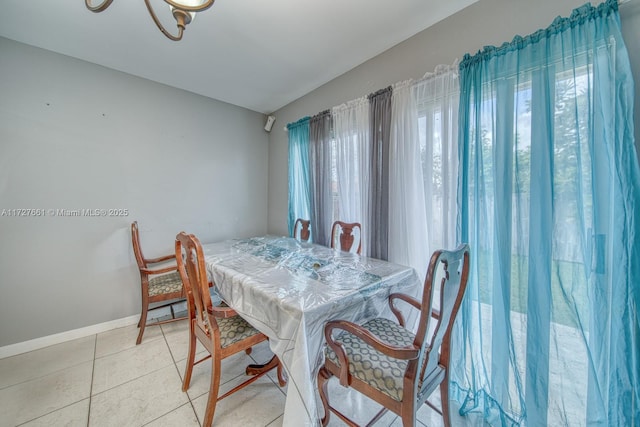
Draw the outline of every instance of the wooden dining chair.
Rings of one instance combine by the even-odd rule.
[[[298,240],[306,242],[309,241],[310,235],[310,220],[305,220],[299,217],[295,222],[293,230],[294,238]]]
[[[131,235],[134,254],[137,262],[140,275],[141,283],[142,307],[140,319],[138,323],[139,332],[137,337],[136,344],[140,344],[145,330],[149,308],[154,308],[169,307],[176,303],[177,299],[184,298],[183,285],[175,263],[171,265],[167,265],[168,261],[175,261],[175,254],[166,255],[155,258],[145,258],[143,254],[140,242],[139,231],[137,221],[134,221],[131,225]],[[176,317],[172,307],[171,309],[171,319],[152,323],[149,325],[157,325],[169,322],[188,319],[186,316]],[[152,269],[153,264],[160,265]],[[154,307],[150,307],[153,303]]]
[[[331,247],[343,251],[352,252],[355,242],[358,242],[356,253],[360,255],[362,242],[361,233],[362,231],[360,223],[348,223],[340,221],[335,221],[332,226],[331,241]]]
[[[407,295],[396,293],[389,295],[389,304],[399,323],[382,318],[377,318],[360,325],[341,320],[329,321],[325,327],[325,338],[328,344],[325,351],[325,362],[318,373],[318,386],[324,409],[323,426],[328,424],[331,411],[350,426],[356,426],[355,422],[330,405],[326,382],[335,375],[342,386],[351,387],[382,405],[382,409],[368,425],[374,424],[388,409],[400,416],[404,427],[415,426],[417,411],[425,402],[443,416],[444,426],[451,426],[449,407],[449,374],[452,328],[466,288],[469,268],[469,247],[465,243],[453,251],[438,250],[432,255],[427,273],[421,302]],[[405,321],[396,304],[399,301],[421,311],[416,335],[405,328]],[[441,394],[441,410],[426,400],[438,386]],[[439,309],[432,309],[435,294],[439,295]]]
[[[268,340],[266,336],[254,328],[232,309],[223,303],[217,306],[212,303],[202,247],[198,239],[192,234],[181,232],[176,236],[175,247],[178,270],[186,291],[188,307],[189,327],[189,348],[182,389],[185,393],[189,387],[194,365],[211,358],[212,367],[209,393],[203,426],[212,426],[217,402],[250,384],[274,368],[277,368],[278,378],[281,387],[286,384],[279,361],[275,355],[266,365],[249,365],[244,372],[251,377],[221,396],[218,397],[221,374],[221,361],[226,358],[242,351],[249,353],[253,345]],[[196,340],[200,341],[208,352],[207,356],[195,362]]]

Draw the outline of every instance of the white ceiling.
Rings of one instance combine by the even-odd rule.
[[[182,42],[174,42],[166,38],[157,28],[150,17],[143,0],[116,0],[105,12],[94,14],[87,10],[83,0],[2,0],[0,7],[0,36],[63,54],[263,113],[272,112],[472,3],[478,0],[219,0],[208,10],[200,13],[186,29]],[[165,3],[160,0],[152,0],[156,13],[170,31],[175,32],[175,23]]]

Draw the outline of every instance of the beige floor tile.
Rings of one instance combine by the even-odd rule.
[[[198,427],[200,426],[191,403],[189,402],[173,411],[145,425],[145,427]]]
[[[271,423],[266,426],[267,427],[282,427],[283,423],[283,415],[282,415],[279,417]]]
[[[50,374],[0,390],[0,426],[14,426],[37,418],[80,401],[89,397],[91,382],[93,362],[89,361],[66,369],[60,370]]]
[[[180,322],[174,322],[162,325],[161,327],[172,354],[173,360],[178,361],[186,358],[188,354],[189,337],[188,326],[188,321]],[[196,352],[206,351],[200,342],[196,339]]]
[[[55,345],[15,356],[0,359],[0,389],[40,377],[71,367],[75,366],[87,361],[93,360],[95,345],[95,335],[78,339]]]
[[[96,359],[92,392],[94,395],[149,373],[173,364],[169,350],[164,339],[159,339],[146,342],[144,341],[139,345],[121,352]]]
[[[136,346],[135,344],[139,330],[135,324],[128,326],[101,333],[97,335],[96,346],[96,358],[98,358],[117,353]],[[148,326],[145,330],[142,343],[146,343],[153,340],[162,338],[162,330],[157,326]]]
[[[86,427],[87,425],[89,413],[89,398],[60,409],[29,422],[20,426],[23,427],[49,427],[53,426],[58,427]]]
[[[175,366],[171,365],[110,389],[102,393],[93,396],[91,401],[89,426],[93,427],[102,426],[126,427],[142,426],[163,416],[170,413],[188,402],[186,394],[181,391],[180,379]]]
[[[420,425],[432,427],[444,427],[444,422],[442,416],[430,408],[426,407],[420,409],[416,415],[416,418]],[[454,417],[452,417],[452,422],[454,426],[459,425],[465,425],[458,423],[454,422]],[[402,427],[401,421],[398,425],[398,427]]]
[[[181,391],[181,383],[186,361],[188,330],[186,321],[149,328],[141,345],[134,345],[138,330],[134,325],[24,354],[0,360],[0,427],[18,426],[87,426],[105,426],[198,427],[204,414],[208,396],[211,364],[208,360],[194,368],[191,386],[187,394]],[[282,427],[286,390],[277,385],[276,370],[218,403],[214,426],[231,426]],[[247,379],[244,370],[249,363],[265,363],[273,356],[267,342],[256,345],[250,355],[241,352],[223,361],[220,395]],[[334,378],[329,385],[332,403],[361,423],[365,422],[379,410],[380,406],[353,390],[345,389]],[[417,427],[438,427],[443,425],[441,416],[425,405],[417,413]],[[392,413],[388,413],[375,426],[380,427],[402,427],[401,419]],[[459,417],[456,408],[452,408],[452,425],[471,425],[469,417]],[[329,426],[336,427],[345,425],[333,414]],[[439,406],[439,394],[436,390],[432,400]],[[198,359],[207,354],[201,345]],[[174,364],[175,356],[184,356]]]
[[[444,426],[444,422],[441,415],[424,403],[418,410],[416,414],[417,426],[440,427]],[[462,417],[457,413],[457,406],[451,408],[451,421],[453,426],[474,425],[483,425],[482,423],[478,424],[470,424],[471,419]],[[429,400],[439,408],[440,406],[440,395],[437,389]],[[390,427],[402,427],[402,422],[400,417],[397,417]]]
[[[461,416],[459,413],[459,406],[455,401],[451,401],[450,406],[450,414],[451,424],[454,426],[485,426],[486,424],[482,418],[481,414],[470,414],[467,416]],[[441,427],[445,424],[441,415],[424,403],[417,413],[417,420],[425,426]],[[436,407],[440,408],[440,394],[438,389],[431,396],[430,400]]]
[[[263,427],[277,420],[283,413],[285,401],[285,396],[270,379],[263,377],[253,383],[217,403],[214,419],[214,425],[223,426]],[[194,408],[201,423],[205,413],[208,397],[208,393],[193,400]]]
[[[353,389],[342,387],[339,383],[336,378],[330,380],[328,387],[329,400],[331,405],[361,425],[367,424],[382,408],[382,406]],[[378,426],[389,426],[395,419],[397,415],[388,411],[375,425]],[[332,412],[328,426],[335,427],[346,425]],[[318,405],[322,404],[318,397]],[[321,405],[319,411],[322,412]]]
[[[188,323],[185,319],[185,321],[181,321],[162,324],[160,327],[165,335],[174,333],[179,332],[183,332],[186,334],[188,330]]]
[[[423,404],[418,410],[416,415],[416,419],[423,424],[429,426],[439,427],[444,425],[442,416],[426,404]],[[429,401],[435,405],[436,407],[440,408],[440,393],[438,388],[431,394]],[[453,420],[453,413],[456,411],[452,411],[452,422]]]
[[[224,385],[230,381],[234,380],[234,383],[239,383],[246,379],[245,370],[247,365],[255,362],[243,352],[241,352],[223,360],[221,366],[221,389],[224,389]],[[206,360],[199,364],[194,366],[188,393],[190,398],[194,399],[209,391],[211,374],[211,360]],[[184,371],[186,367],[186,359],[177,363],[181,378],[184,379]],[[196,361],[204,356],[208,353],[206,351],[197,355]]]

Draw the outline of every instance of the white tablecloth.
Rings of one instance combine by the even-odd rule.
[[[413,293],[421,282],[412,268],[338,251],[322,246],[297,241],[291,238],[266,236],[203,245],[207,267],[220,294],[226,302],[255,327],[269,337],[270,348],[281,360],[289,376],[283,426],[317,426],[322,410],[316,392],[316,377],[323,360],[324,326],[329,319],[342,319],[361,322],[380,315],[389,316],[387,296],[393,292]]]

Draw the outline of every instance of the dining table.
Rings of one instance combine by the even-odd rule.
[[[388,298],[391,293],[398,292],[414,294],[421,284],[418,275],[413,268],[373,258],[336,250],[320,245],[301,241],[288,237],[267,235],[263,236],[228,240],[203,245],[206,267],[221,298],[250,324],[269,338],[269,346],[285,369],[288,379],[283,419],[283,426],[318,426],[323,414],[317,391],[317,373],[324,360],[324,326],[328,320],[340,319],[361,323],[375,317],[391,317]]]

